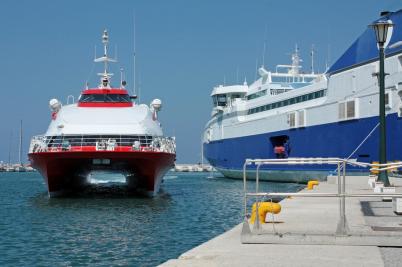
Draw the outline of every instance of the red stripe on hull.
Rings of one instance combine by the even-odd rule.
[[[126,175],[127,181],[129,186],[136,190],[144,191],[149,195],[155,195],[159,190],[160,184],[164,175],[174,164],[175,158],[175,154],[156,152],[143,152],[133,151],[127,152],[105,151],[75,152],[73,151],[65,151],[61,152],[47,152],[31,153],[28,155],[32,166],[38,170],[44,178],[48,187],[49,196],[64,192],[73,191],[87,184],[86,178],[91,171],[96,170],[112,170]]]

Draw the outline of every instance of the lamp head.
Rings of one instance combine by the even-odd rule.
[[[388,29],[391,27],[393,27],[393,24],[386,20],[380,20],[375,23],[370,25],[374,30],[376,35],[377,42],[379,45],[379,47],[383,47],[387,39]]]

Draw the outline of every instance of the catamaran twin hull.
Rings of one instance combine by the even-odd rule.
[[[127,184],[128,188],[145,195],[150,196],[155,196],[159,190],[162,179],[166,172],[174,166],[175,154],[170,153],[147,151],[128,151],[124,152],[116,151],[81,151],[77,152],[71,151],[56,151],[52,152],[46,152],[30,153],[29,158],[33,167],[37,169],[45,179],[48,189],[49,195],[53,197],[67,194],[70,192],[76,192],[84,188],[89,184],[88,175],[95,170],[103,170],[118,171],[126,176]]]

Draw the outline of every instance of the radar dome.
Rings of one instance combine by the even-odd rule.
[[[61,103],[56,99],[51,99],[49,102],[49,106],[52,112],[58,112],[61,108]]]
[[[159,99],[154,99],[151,103],[150,105],[152,109],[154,109],[156,111],[160,111],[162,106],[162,101]]]

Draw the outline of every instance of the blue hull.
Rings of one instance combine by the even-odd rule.
[[[378,123],[378,116],[369,118],[359,119],[288,130],[221,140],[204,143],[204,154],[207,160],[227,177],[238,178],[242,177],[242,170],[245,159],[270,158],[276,158],[273,149],[272,138],[279,136],[288,136],[291,149],[288,157],[335,157],[356,159],[360,162],[369,162],[378,161],[379,148],[379,132],[378,127],[361,147],[352,155],[351,154],[371,132]],[[309,179],[314,178],[322,179],[337,168],[333,165],[296,165],[292,166],[280,165],[261,167],[263,179],[268,180],[287,182],[304,182]],[[402,160],[402,118],[395,113],[387,115],[387,161]],[[367,173],[367,169],[348,166],[347,170],[356,174]],[[294,175],[299,172],[299,176]],[[252,170],[253,166],[248,168]]]

